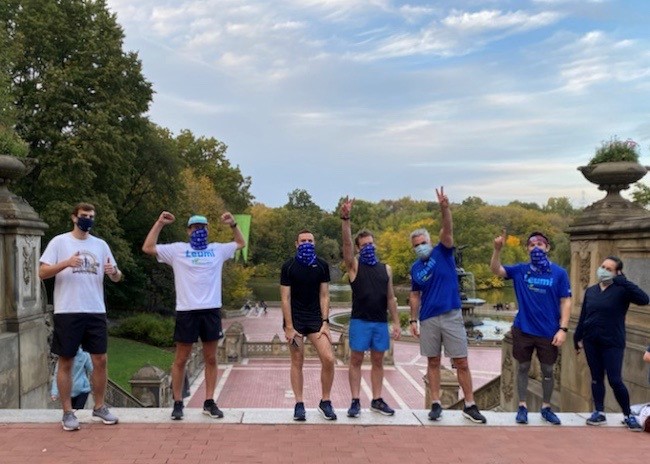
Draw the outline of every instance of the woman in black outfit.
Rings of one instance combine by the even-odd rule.
[[[579,320],[574,337],[574,342],[577,352],[584,348],[592,379],[592,394],[595,410],[591,417],[586,421],[588,425],[600,425],[606,422],[604,411],[605,388],[604,377],[606,372],[611,387],[625,417],[624,422],[631,431],[642,431],[642,427],[631,413],[629,393],[623,382],[621,373],[625,348],[625,319],[630,303],[645,305],[650,301],[648,295],[635,284],[627,280],[622,272],[623,263],[618,257],[610,256],[605,259],[597,271],[598,283],[586,289]]]

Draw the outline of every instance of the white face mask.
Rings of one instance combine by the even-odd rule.
[[[426,259],[430,256],[433,249],[432,245],[428,243],[422,243],[414,248],[414,250],[418,258],[425,260]]]
[[[599,283],[600,282],[608,282],[614,279],[614,274],[609,271],[608,270],[601,267],[597,269],[596,274]]]

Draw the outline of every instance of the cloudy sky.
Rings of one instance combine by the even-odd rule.
[[[435,187],[443,185],[454,203],[475,195],[495,205],[517,199],[545,204],[549,197],[567,196],[575,206],[584,206],[604,196],[575,169],[587,162],[600,142],[615,136],[640,142],[642,163],[650,165],[650,3],[646,0],[436,0],[107,0],[125,31],[125,49],[139,52],[145,75],[156,91],[150,113],[153,121],[178,133],[182,128],[227,143],[229,159],[252,179],[252,191],[257,201],[276,207],[286,203],[288,191],[306,189],[318,205],[330,211],[344,194],[372,201],[410,197],[421,200],[435,200]]]

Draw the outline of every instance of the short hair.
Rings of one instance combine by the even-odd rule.
[[[367,237],[372,237],[374,241],[374,235],[370,230],[366,229],[362,229],[355,235],[354,242],[358,248],[360,239]]]
[[[604,259],[609,260],[611,260],[615,262],[616,264],[616,271],[622,271],[623,269],[623,262],[619,257],[615,256],[609,256]]]
[[[423,236],[428,240],[426,241],[430,241],[430,235],[426,228],[420,228],[415,230],[410,234],[410,238],[413,239],[414,237]]]
[[[543,233],[539,231],[533,231],[528,237],[528,238],[526,242],[527,245],[530,240],[530,239],[536,236],[539,236],[543,238],[546,242],[549,247],[551,244],[551,243],[547,236]]]
[[[309,229],[304,228],[297,233],[296,237],[296,241],[297,241],[300,235],[308,233],[313,235],[313,231],[312,233]]]
[[[81,202],[76,205],[75,206],[72,212],[72,215],[77,216],[79,211],[91,211],[95,212],[96,211],[95,206],[89,203],[83,202]]]

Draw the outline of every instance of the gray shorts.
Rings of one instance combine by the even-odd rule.
[[[468,356],[468,352],[467,337],[461,310],[450,311],[437,316],[428,318],[420,322],[420,352],[422,356],[431,357],[440,357],[443,345],[446,356],[452,358],[463,358]]]

